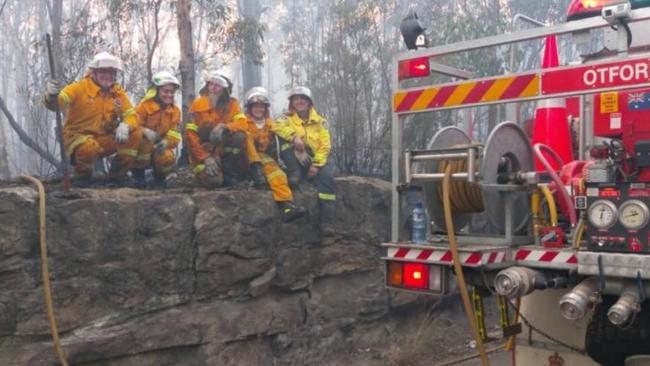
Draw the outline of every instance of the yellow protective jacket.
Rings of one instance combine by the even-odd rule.
[[[227,111],[219,111],[212,107],[207,96],[203,96],[196,99],[190,107],[189,112],[192,113],[193,121],[186,124],[185,128],[186,138],[192,157],[198,161],[202,161],[209,157],[210,153],[201,145],[209,141],[209,135],[213,128],[219,124],[224,123],[229,131],[234,132],[245,132],[247,128],[246,116],[241,111],[239,103],[237,99],[231,97]]]
[[[59,110],[66,112],[63,128],[63,136],[67,155],[71,156],[75,149],[92,137],[97,136],[113,134],[119,123],[123,121],[129,125],[132,130],[139,128],[135,110],[123,88],[119,84],[114,84],[109,91],[103,91],[89,76],[68,85],[59,93],[58,98]],[[54,110],[55,106],[47,105],[48,108]]]
[[[330,134],[325,125],[327,121],[316,112],[315,108],[311,107],[307,121],[302,120],[295,112],[287,116],[279,118],[275,131],[279,136],[286,140],[291,141],[295,136],[299,136],[312,151],[314,155],[311,163],[316,166],[322,166],[326,164],[331,148]]]
[[[163,109],[154,98],[144,100],[137,105],[136,109],[137,115],[141,126],[156,131],[162,138],[167,139],[168,147],[173,149],[180,143],[181,135],[177,128],[179,124],[181,113],[179,108],[174,104],[167,106]]]

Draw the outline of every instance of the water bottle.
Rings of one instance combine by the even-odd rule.
[[[420,200],[416,205],[412,212],[412,227],[411,238],[413,242],[417,243],[421,243],[426,241],[426,232],[427,222],[426,213],[422,202]]]

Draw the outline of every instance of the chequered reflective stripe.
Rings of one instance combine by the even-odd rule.
[[[397,248],[388,248],[388,257],[392,258],[410,260],[418,260],[435,262],[452,263],[453,261],[453,253],[449,250],[423,249]],[[491,252],[470,252],[472,253],[463,252],[459,253],[461,263],[472,266],[482,265],[505,262],[506,258],[506,251],[493,251]]]
[[[198,125],[197,125],[193,123],[187,123],[185,127],[186,131],[191,131],[198,132]]]
[[[538,250],[526,249],[519,249],[515,255],[515,260],[519,261],[528,262],[556,263],[565,264],[577,264],[577,256],[573,252],[569,251]]]
[[[181,139],[181,135],[178,131],[174,130],[169,130],[166,135],[166,137],[171,138],[169,137],[179,140]]]
[[[137,149],[132,149],[124,148],[122,149],[117,149],[117,154],[120,155],[124,155],[133,157],[137,157],[138,156],[138,152]]]
[[[242,151],[241,150],[240,148],[230,147],[224,147],[223,150],[224,153],[237,154],[238,154]]]
[[[331,201],[335,201],[336,199],[336,195],[334,194],[325,193],[319,192],[318,194],[318,198],[321,200]]]
[[[197,164],[193,169],[193,171],[196,175],[196,173],[200,173],[204,171],[205,171],[206,167],[205,164]]]
[[[136,114],[136,110],[133,108],[128,108],[123,114],[123,118],[125,118]]]
[[[398,92],[393,95],[393,108],[396,113],[438,109],[448,107],[523,98],[536,96],[540,94],[539,74],[535,73],[519,75],[502,77],[478,81],[460,82],[443,86]]]
[[[151,158],[151,154],[140,154],[137,156],[137,160],[140,161],[149,161]]]

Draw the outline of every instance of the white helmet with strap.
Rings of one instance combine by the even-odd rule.
[[[93,58],[88,65],[88,69],[96,69],[109,68],[114,69],[118,71],[123,71],[123,65],[122,60],[117,57],[112,55],[107,52],[101,52],[96,54]]]
[[[245,100],[246,102],[246,108],[255,103],[260,103],[269,106],[270,102],[268,97],[268,93],[266,89],[262,87],[258,86],[259,87],[254,87],[249,90],[246,94]]]
[[[157,73],[153,76],[152,81],[155,86],[160,87],[166,85],[172,85],[179,89],[181,87],[179,80],[171,73],[167,71],[162,71]]]
[[[290,90],[288,99],[291,100],[293,96],[298,96],[298,95],[307,97],[311,102],[312,98],[312,94],[311,91],[308,87],[302,86],[295,86]]]

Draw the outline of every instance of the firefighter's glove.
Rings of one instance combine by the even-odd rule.
[[[210,133],[209,138],[210,142],[215,145],[217,145],[221,143],[223,136],[224,131],[226,127],[225,124],[221,123],[214,127]]]
[[[127,123],[121,122],[115,130],[114,139],[118,144],[123,144],[127,142],[129,138],[129,127]]]
[[[146,139],[150,141],[152,144],[156,144],[161,140],[161,136],[155,131],[149,128],[144,127],[143,129],[143,133]]]
[[[46,92],[48,96],[58,96],[62,88],[60,83],[56,80],[52,79],[47,82],[46,87]]]
[[[206,174],[210,176],[216,176],[219,174],[219,170],[220,170],[219,166],[215,159],[211,157],[204,159],[205,170]]]
[[[305,145],[303,140],[299,136],[295,136],[293,139],[293,142],[295,150],[300,152],[305,151]]]
[[[304,167],[308,167],[311,163],[311,158],[305,150],[299,152],[296,148],[294,151],[296,158],[300,165]]]
[[[166,139],[161,139],[155,146],[155,152],[158,154],[162,154],[167,149],[169,145]]]

